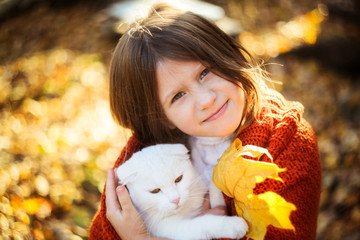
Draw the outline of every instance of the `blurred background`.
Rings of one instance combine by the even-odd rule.
[[[89,224],[98,207],[107,171],[116,159],[130,133],[115,124],[111,117],[108,104],[108,69],[112,51],[128,22],[145,10],[148,2],[103,0],[84,1],[54,0],[0,0],[0,239],[87,239]],[[273,79],[283,83],[274,85],[287,99],[301,101],[305,107],[305,117],[312,125],[318,138],[323,170],[323,183],[318,225],[318,239],[343,240],[360,240],[360,160],[360,4],[355,0],[304,0],[300,1],[278,0],[211,0],[204,2],[184,0],[171,2],[196,11],[202,9],[202,13],[217,22],[225,31],[238,40],[259,59],[263,59],[267,69]]]

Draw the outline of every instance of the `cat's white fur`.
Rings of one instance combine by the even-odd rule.
[[[129,191],[132,201],[142,217],[149,232],[156,236],[174,239],[186,239],[241,238],[246,234],[248,227],[246,223],[242,218],[234,216],[221,216],[208,214],[199,216],[205,195],[208,190],[201,178],[193,167],[191,163],[187,148],[181,144],[160,144],[145,148],[138,152],[134,153],[132,157],[118,168],[116,172],[120,184],[126,185]],[[213,184],[210,188],[210,199],[212,207],[225,205],[221,192]]]

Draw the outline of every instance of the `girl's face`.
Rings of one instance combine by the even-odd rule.
[[[216,75],[210,71],[199,62],[189,62],[169,60],[167,59],[158,63],[156,71],[160,102],[169,121],[170,128],[177,128],[188,135],[204,137],[219,137],[228,135],[234,132],[238,127],[242,118],[245,102],[245,97],[244,92],[239,86]]]

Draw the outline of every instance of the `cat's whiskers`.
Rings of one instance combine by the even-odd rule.
[[[147,218],[162,218],[167,215],[168,212],[172,210],[166,210],[162,211],[157,208],[158,207],[152,206],[145,206],[147,207],[142,207],[141,211],[139,208],[138,210],[140,214],[141,215],[145,215],[149,217]]]
[[[166,215],[165,212],[157,212],[153,214],[152,215],[152,216],[147,219],[146,224],[148,229],[155,229],[159,222],[165,218],[167,217],[167,213]]]
[[[203,196],[189,196],[188,200],[191,201],[201,199],[202,201],[202,203],[205,199],[205,195]]]
[[[139,210],[140,215],[146,214],[147,215],[152,212],[157,212],[157,211],[156,207],[152,206],[148,206],[144,207],[143,205],[142,209],[138,209],[137,207],[138,212]]]
[[[149,207],[145,209],[144,209],[141,211],[139,211],[140,215],[144,217],[144,219],[143,219],[147,227],[147,229],[151,229],[155,228],[153,226],[157,224],[162,218],[163,220],[164,215],[162,212],[158,211],[157,210],[155,207]]]

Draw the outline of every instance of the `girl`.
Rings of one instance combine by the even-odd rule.
[[[254,188],[255,194],[271,191],[281,195],[286,201],[296,205],[297,210],[292,212],[290,219],[296,231],[268,226],[265,239],[315,239],[321,180],[321,169],[317,143],[312,129],[302,117],[303,108],[300,103],[287,101],[278,93],[266,87],[265,82],[266,78],[249,53],[237,42],[227,35],[211,22],[191,12],[183,12],[160,4],[145,18],[133,24],[120,40],[115,50],[111,66],[110,85],[110,94],[111,110],[116,120],[123,126],[132,130],[132,135],[113,167],[117,167],[129,158],[133,153],[146,146],[160,143],[179,142],[186,143],[190,149],[194,165],[207,183],[211,181],[213,167],[225,149],[238,137],[244,145],[254,145],[268,149],[277,165],[288,170],[280,174],[283,182],[268,179]],[[114,174],[110,169],[105,192],[102,196],[100,209],[94,218],[90,230],[90,239],[142,239],[156,238],[149,235],[130,199],[126,187],[116,185]],[[229,214],[236,215],[233,200],[224,195]],[[223,213],[222,209],[212,209],[216,213]],[[271,161],[265,155],[260,161]]]

